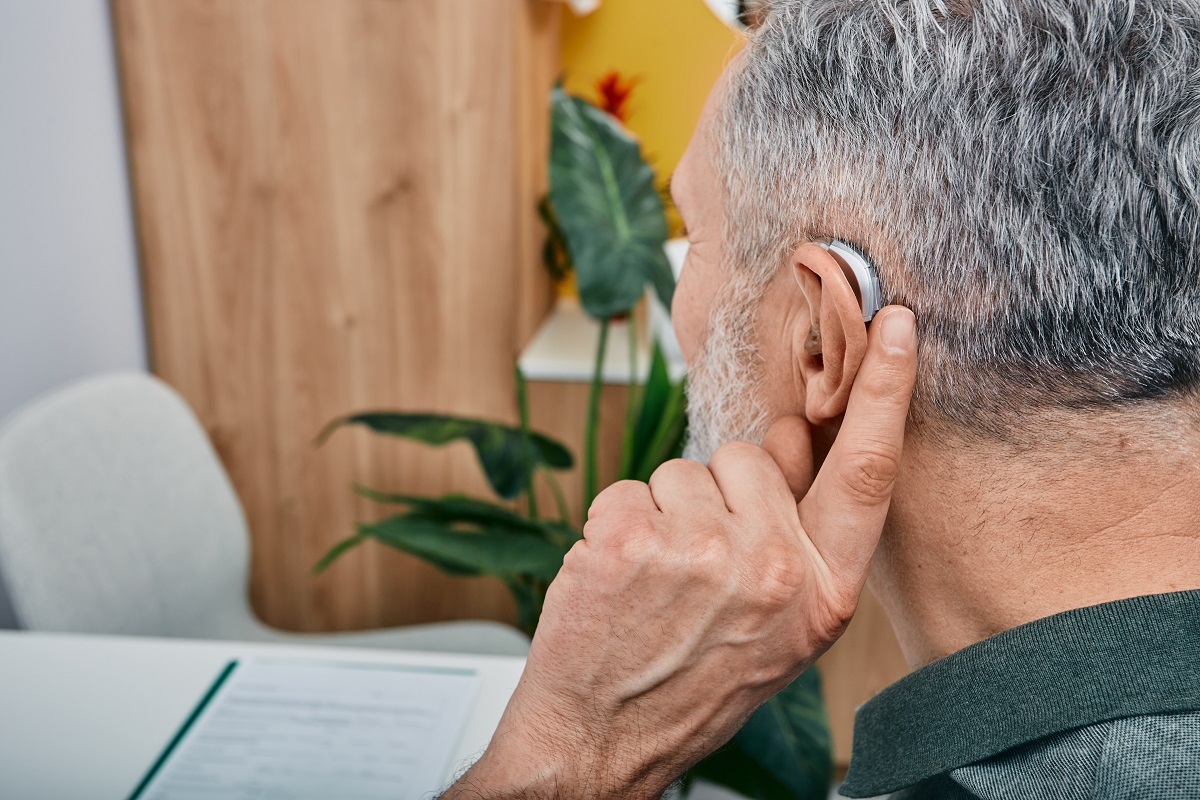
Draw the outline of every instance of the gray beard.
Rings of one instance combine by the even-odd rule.
[[[759,357],[754,339],[758,293],[735,282],[724,292],[711,316],[709,328],[701,352],[689,369],[687,394],[689,430],[683,457],[706,463],[720,446],[734,440],[760,444],[770,423],[769,414],[762,401],[757,371]]]

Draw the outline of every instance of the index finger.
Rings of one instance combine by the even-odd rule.
[[[916,374],[916,336],[914,315],[908,309],[894,306],[879,312],[869,332],[868,350],[852,388],[841,429],[810,491],[799,504],[801,525],[835,575],[859,584],[864,578],[886,518],[900,462],[907,417]]]

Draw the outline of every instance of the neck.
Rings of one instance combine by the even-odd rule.
[[[1088,417],[1086,424],[1039,418],[1036,446],[972,442],[916,433],[906,441],[904,462],[870,584],[886,607],[909,663],[917,667],[1006,629],[1062,611],[1129,597],[1200,587],[1200,433],[1188,415],[1172,415],[1172,419]]]

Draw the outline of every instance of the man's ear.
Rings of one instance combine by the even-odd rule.
[[[853,382],[867,350],[867,332],[859,299],[845,269],[837,257],[815,243],[805,243],[793,253],[790,266],[794,273],[809,311],[810,330],[796,332],[801,341],[795,348],[806,388],[806,415],[810,423],[817,425],[827,424],[844,415]]]

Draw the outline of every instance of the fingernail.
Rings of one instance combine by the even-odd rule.
[[[881,332],[881,338],[885,348],[891,352],[899,354],[906,354],[915,348],[916,341],[915,328],[915,317],[909,309],[899,308],[885,315],[883,319],[883,328]]]

